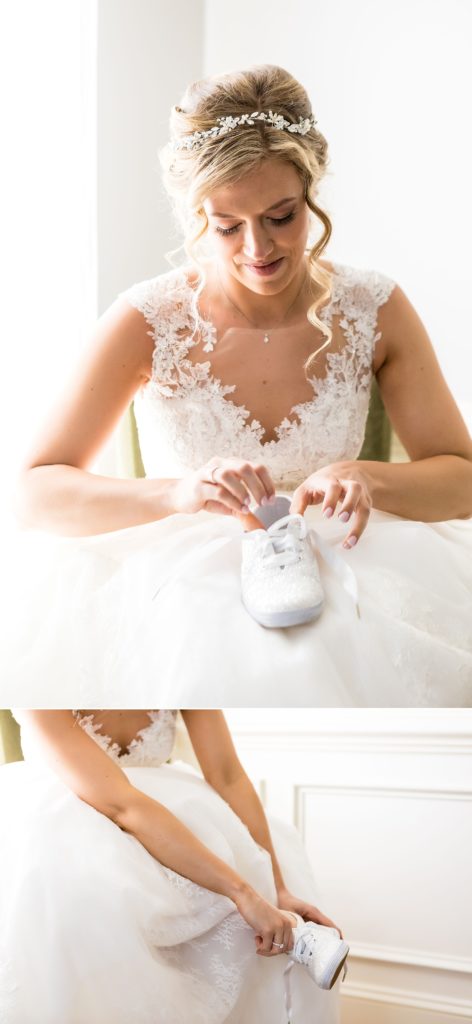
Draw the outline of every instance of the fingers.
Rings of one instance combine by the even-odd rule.
[[[293,936],[293,928],[292,923],[288,922],[284,930],[285,944],[285,951],[288,952],[293,948],[294,941]]]
[[[238,471],[241,478],[246,489],[246,497],[250,494],[258,505],[267,503],[271,497],[275,496],[275,489],[270,476],[266,468],[260,464],[252,464],[248,462],[246,463],[241,463]],[[225,479],[225,471],[223,471],[223,479]],[[235,475],[229,471],[230,477]]]
[[[235,512],[233,514],[243,525],[245,532],[256,530],[267,529],[256,516],[250,512],[241,513]]]
[[[337,503],[344,498],[346,492],[341,481],[335,478],[328,478],[328,482],[325,493],[322,508],[322,513],[325,518],[329,518],[333,516]]]
[[[256,950],[259,955],[269,957],[276,956],[288,952],[293,946],[293,936],[291,927],[288,922],[284,922],[275,932],[271,930],[262,935],[256,936]]]
[[[330,475],[318,477],[313,488],[309,487],[309,482],[305,481],[293,494],[290,512],[304,514],[308,505],[314,505],[322,503],[322,514],[324,518],[332,518],[338,505],[338,519],[343,523],[350,522],[350,526],[343,542],[343,549],[350,550],[358,542],[367,525],[372,505],[370,496],[363,485],[357,481],[349,479],[339,479]]]
[[[226,505],[232,511],[245,515],[252,500],[258,505],[265,504],[275,497],[275,488],[268,470],[262,465],[234,459],[221,460],[215,457],[203,469],[206,478],[202,481],[204,487],[209,486],[217,489],[212,492],[210,500],[215,500]]]
[[[294,491],[290,508],[290,513],[295,514],[304,514],[308,505],[315,504],[319,504],[323,497],[323,493],[307,489],[303,483]]]
[[[278,931],[269,930],[262,935],[256,937],[259,941],[259,947],[257,951],[259,955],[270,956],[278,955],[284,951],[284,943],[283,930],[276,930]]]
[[[344,937],[342,931],[330,918],[325,915],[316,907],[312,905],[305,904],[303,916],[305,920],[311,920],[318,924],[336,929],[342,940]]]
[[[348,550],[354,546],[366,528],[370,514],[371,508],[371,504],[361,485],[353,480],[346,487],[341,506],[338,513],[338,518],[343,522],[347,522],[351,519],[350,527],[343,543],[343,547]]]

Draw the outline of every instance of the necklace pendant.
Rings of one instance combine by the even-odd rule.
[[[267,330],[264,334],[264,336],[263,340],[266,345],[269,341],[269,336],[267,332]]]

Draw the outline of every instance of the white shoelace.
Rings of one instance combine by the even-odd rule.
[[[316,939],[309,928],[303,934],[299,936],[294,947],[297,957],[297,961],[290,959],[283,973],[285,1004],[285,1008],[287,1016],[287,1024],[293,1024],[292,1019],[293,1008],[292,1004],[291,973],[296,962],[306,965],[310,957],[315,951]],[[347,973],[347,962],[345,962],[342,977],[343,982]]]
[[[285,1007],[287,1015],[287,1024],[291,1024],[292,1020],[292,1011],[291,972],[296,962],[306,965],[311,955],[313,955],[316,940],[309,928],[303,934],[299,936],[294,946],[293,953],[297,956],[297,961],[291,959],[284,970],[283,977],[284,981]]]
[[[305,521],[300,514],[292,514],[279,519],[266,530],[266,536],[260,540],[262,557],[267,562],[281,567],[298,562],[300,558],[300,541],[307,537],[307,529]],[[300,524],[299,532],[290,529],[290,524],[296,522]]]
[[[345,590],[354,602],[358,617],[361,617],[360,613],[357,580],[352,568],[320,536],[313,528],[307,530],[306,522],[300,514],[290,514],[278,520],[266,530],[267,536],[262,539],[264,556],[273,560],[274,564],[285,565],[298,561],[300,554],[300,542],[308,537],[314,551],[318,551],[324,560],[339,578]],[[153,600],[167,583],[177,581],[185,576],[187,569],[205,559],[207,555],[221,549],[228,544],[234,542],[234,537],[219,537],[205,544],[202,550],[198,549],[183,558],[181,571],[172,573],[159,584],[151,599]],[[300,521],[300,529],[298,537],[294,531],[288,529],[290,522]]]
[[[360,618],[360,612],[357,581],[352,569],[320,536],[314,529],[307,530],[306,522],[302,515],[293,513],[278,520],[272,526],[267,529],[267,536],[261,541],[263,557],[273,565],[284,566],[298,561],[300,557],[301,542],[308,537],[314,551],[318,550],[325,561],[333,570],[340,579],[344,588],[355,604],[358,617]],[[299,532],[290,529],[290,523],[299,522]]]

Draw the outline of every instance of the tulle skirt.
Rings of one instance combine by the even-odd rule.
[[[266,1024],[286,1024],[283,975],[288,959],[283,955],[269,959],[256,956],[253,930],[242,919],[231,900],[197,885],[158,863],[139,841],[76,796],[45,765],[28,760],[0,768],[0,1024]],[[241,874],[264,898],[276,901],[270,855],[256,844],[244,824],[195,770],[181,763],[156,767],[131,767],[124,769],[132,784],[169,808],[217,855]],[[272,836],[287,886],[301,898],[319,903],[319,896],[302,843],[295,829],[276,820],[270,820]],[[320,991],[301,966],[295,965],[292,975],[293,1024],[338,1024],[339,981],[331,992]]]
[[[469,610],[472,579],[472,520],[419,523],[373,509],[366,529],[355,548],[348,552],[341,547],[347,528],[336,520],[322,520],[320,505],[306,509],[307,523],[354,573],[358,588],[360,617],[340,575],[323,557],[318,558],[325,602],[320,618],[292,628],[266,629],[251,618],[242,603],[240,580],[242,526],[236,519],[204,512],[193,515],[177,514],[155,522],[91,537],[68,538],[28,530],[16,535],[12,578],[4,584],[4,638],[0,646],[1,689],[4,705],[25,706],[122,707],[309,706],[472,706],[472,617]]]

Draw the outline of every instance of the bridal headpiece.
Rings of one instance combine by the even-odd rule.
[[[173,150],[186,149],[191,150],[197,148],[204,143],[207,138],[215,138],[226,134],[237,126],[246,124],[253,125],[256,120],[264,121],[279,130],[286,130],[291,133],[305,135],[317,122],[312,114],[307,118],[300,117],[298,122],[290,122],[281,115],[270,111],[266,112],[256,111],[250,114],[243,114],[238,117],[229,116],[217,118],[217,123],[209,129],[202,132],[196,131],[190,135],[184,136],[174,141],[171,145]]]

